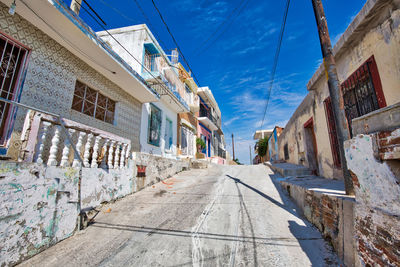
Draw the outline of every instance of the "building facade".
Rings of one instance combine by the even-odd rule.
[[[341,85],[342,103],[347,117],[349,133],[352,133],[352,120],[400,101],[400,56],[400,30],[399,26],[400,16],[398,1],[368,1],[346,30],[333,49],[337,66],[338,77]],[[301,164],[307,166],[317,174],[329,178],[342,178],[341,168],[336,131],[329,93],[327,81],[323,65],[321,65],[307,85],[309,92],[289,121],[279,138],[279,158],[295,164]]]
[[[278,139],[284,128],[277,126],[275,126],[268,140],[268,144],[267,159],[269,161],[278,161],[279,159],[279,154]]]
[[[186,113],[190,111],[189,104],[191,95],[186,89],[185,85],[180,79],[179,74],[179,70],[169,58],[162,49],[146,25],[144,24],[109,30],[108,32],[99,32],[98,35],[104,40],[125,60],[133,67],[160,96],[160,101],[142,104],[140,136],[140,151],[161,156],[175,158],[178,153],[177,145],[178,133],[178,114],[182,113]]]

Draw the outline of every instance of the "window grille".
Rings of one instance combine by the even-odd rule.
[[[328,98],[324,100],[325,109],[327,121],[329,137],[330,139],[331,148],[334,164],[336,167],[340,168],[341,166],[339,147],[339,143],[337,138],[336,123],[335,125],[334,114],[332,108],[331,99],[329,96]]]
[[[348,121],[349,129],[352,136],[352,119],[362,116],[380,108],[385,107],[386,103],[383,95],[381,83],[376,63],[373,56],[372,56],[344,82],[341,86],[346,116]]]
[[[87,115],[95,118],[112,124],[114,120],[115,108],[115,102],[97,91],[91,88],[82,82],[76,81],[74,96],[72,105],[72,109]]]
[[[28,50],[4,35],[0,33],[0,87],[1,98],[14,101],[17,100],[18,89],[20,85],[20,76],[24,67],[28,51]],[[0,102],[0,145],[4,145],[6,141],[7,135],[12,123],[11,120],[13,109],[9,103],[4,102]]]
[[[149,122],[148,139],[148,143],[157,146],[159,146],[160,142],[160,135],[161,129],[162,117],[161,110],[154,105],[150,103],[150,109]]]

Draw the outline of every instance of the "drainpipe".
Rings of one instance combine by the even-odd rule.
[[[321,0],[312,0],[312,3],[318,29],[326,76],[328,80],[329,93],[331,98],[337,132],[341,163],[344,178],[346,193],[348,195],[354,195],[354,189],[351,176],[347,166],[343,144],[345,140],[351,139],[347,120],[345,115],[343,99],[342,99],[334,56],[332,51],[332,47],[328,29],[326,17],[324,12],[323,5]]]
[[[79,15],[80,9],[82,2],[82,0],[72,0],[71,2],[70,9],[75,13],[78,15]]]

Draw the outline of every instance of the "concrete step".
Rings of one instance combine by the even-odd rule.
[[[207,161],[203,160],[193,160],[191,163],[191,168],[196,169],[204,169],[208,168],[208,164],[209,164]]]
[[[308,176],[313,174],[311,170],[304,166],[288,163],[273,163],[267,162],[267,166],[269,166],[274,172],[278,172],[280,174],[284,177],[291,177]]]

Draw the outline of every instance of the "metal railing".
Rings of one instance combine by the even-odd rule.
[[[217,118],[214,117],[209,110],[206,109],[201,106],[200,109],[199,117],[206,117],[210,120],[217,126],[218,126],[218,122]]]

